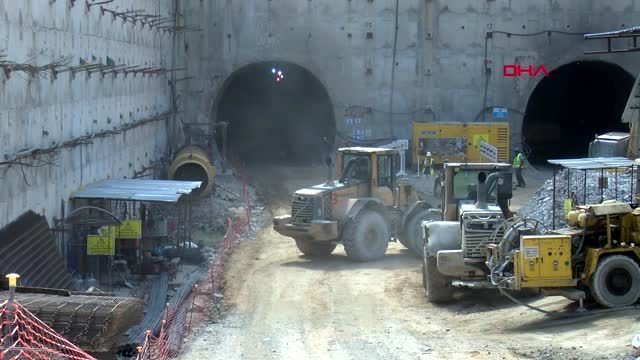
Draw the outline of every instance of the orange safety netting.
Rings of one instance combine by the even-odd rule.
[[[0,329],[1,343],[0,358],[4,360],[41,359],[52,359],[95,360],[95,358],[86,353],[57,333],[25,308],[15,301],[11,305],[5,300],[0,306]]]
[[[194,311],[196,296],[204,294],[211,299],[215,299],[215,291],[222,286],[224,265],[226,260],[240,240],[243,234],[250,229],[251,219],[251,211],[248,192],[246,184],[243,189],[245,212],[244,216],[234,219],[227,219],[227,230],[223,241],[219,250],[219,254],[208,270],[205,276],[195,285],[191,295],[182,302],[174,307],[166,309],[160,333],[157,337],[148,330],[145,342],[139,346],[137,360],[147,359],[164,360],[178,355],[182,349],[182,338],[192,326],[192,314],[187,317],[187,313]]]

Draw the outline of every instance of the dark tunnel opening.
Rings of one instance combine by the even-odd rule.
[[[178,167],[173,177],[175,180],[186,181],[201,181],[202,183],[198,188],[193,190],[192,194],[197,196],[207,187],[209,181],[207,172],[201,165],[193,163],[187,163]]]
[[[336,129],[333,107],[327,91],[321,82],[309,71],[295,64],[255,63],[239,70],[231,77],[218,103],[217,122],[225,121],[229,123],[227,133],[228,157],[237,159],[245,163],[268,163],[285,162],[291,164],[323,164],[328,150],[323,141],[323,136],[328,139],[329,145],[333,145]],[[277,71],[282,71],[283,78],[277,82]],[[218,134],[218,144],[223,144]]]
[[[528,151],[528,159],[531,163],[543,165],[548,159],[587,157],[589,144],[597,135],[612,131],[628,131],[628,126],[620,121],[625,106],[634,83],[634,77],[617,65],[600,61],[578,61],[560,67],[553,71],[538,84],[529,100],[523,122],[523,141]]]

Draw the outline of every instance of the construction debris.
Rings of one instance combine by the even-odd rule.
[[[555,210],[555,228],[567,226],[564,216],[564,209],[565,199],[572,199],[572,206],[588,204],[594,204],[613,199],[625,202],[631,202],[633,193],[636,185],[634,175],[630,172],[620,169],[618,173],[614,171],[603,171],[607,188],[601,189],[599,185],[601,182],[600,177],[601,173],[592,171],[586,173],[586,184],[584,171],[569,171],[565,169],[556,173]],[[551,230],[553,226],[553,209],[552,204],[554,203],[553,178],[550,178],[538,189],[529,202],[518,211],[519,216],[531,218],[540,221]]]
[[[229,218],[235,218],[243,214],[239,214],[245,212],[243,194],[243,184],[233,176],[220,174],[216,176],[216,186],[225,191],[216,191],[215,195],[210,197],[204,198],[199,201],[193,203],[192,220],[195,229],[202,231],[212,231],[220,233],[224,233],[226,226],[226,220]],[[247,186],[248,195],[251,209],[255,208],[255,202],[256,196],[253,188]]]

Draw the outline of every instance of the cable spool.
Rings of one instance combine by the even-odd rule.
[[[191,181],[202,181],[201,186],[193,191],[192,194],[199,197],[205,197],[213,191],[214,187],[214,178],[216,174],[216,169],[211,163],[205,150],[197,146],[192,145],[183,148],[177,154],[168,171],[168,178],[172,180]]]

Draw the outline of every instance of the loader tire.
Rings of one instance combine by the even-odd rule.
[[[422,258],[424,253],[424,241],[422,233],[422,225],[423,221],[434,220],[436,219],[426,210],[422,210],[410,217],[406,222],[402,238],[405,238],[407,243],[407,247],[411,252],[414,255],[419,258]]]
[[[306,240],[295,239],[297,248],[304,254],[308,256],[315,257],[325,257],[329,255],[334,251],[338,244],[330,243],[326,243],[314,242]]]
[[[351,260],[361,262],[371,261],[379,259],[385,255],[390,239],[390,230],[388,222],[380,212],[373,210],[364,209],[351,221],[346,224],[343,235],[343,243],[346,254]]]
[[[590,280],[591,293],[596,301],[601,305],[609,308],[626,306],[630,306],[637,302],[640,297],[640,267],[631,257],[623,255],[613,255],[600,260],[598,265]]]
[[[437,268],[437,261],[435,256],[424,256],[423,261],[423,284],[425,288],[427,297],[431,303],[443,303],[450,302],[453,298],[454,289],[451,287],[449,279],[441,274],[440,273]]]

